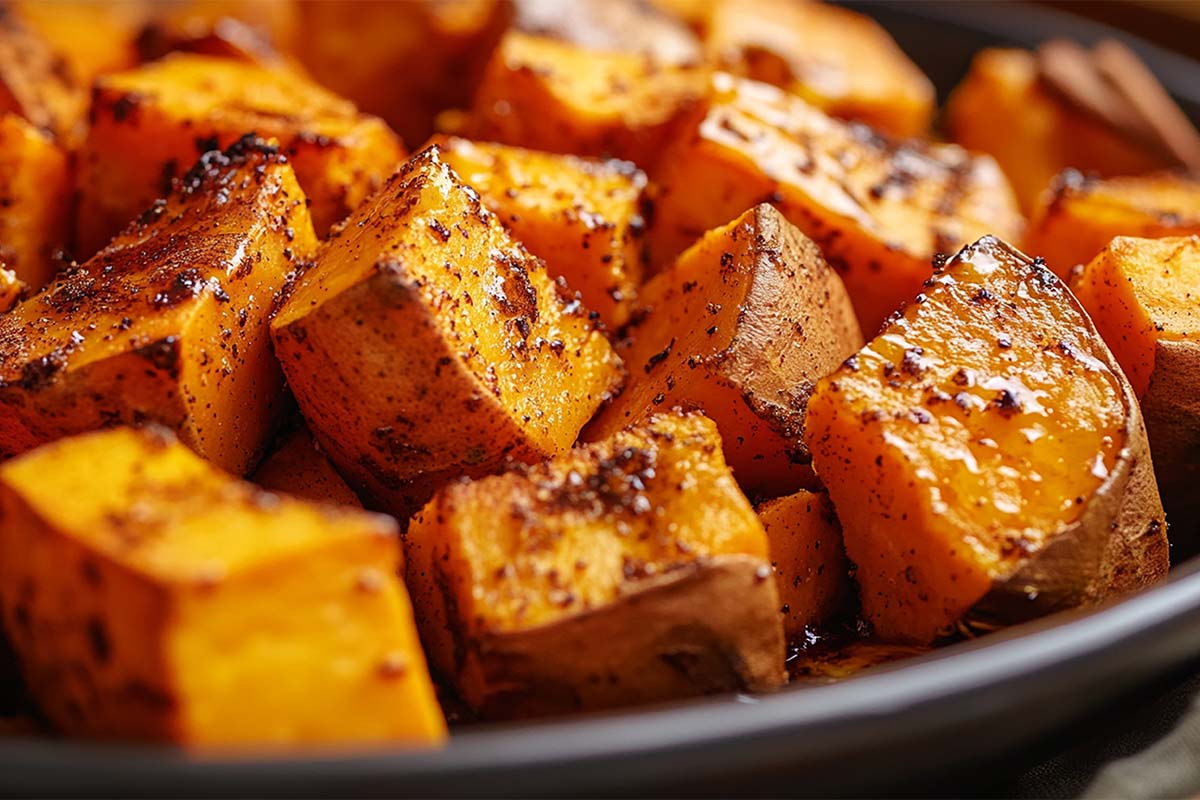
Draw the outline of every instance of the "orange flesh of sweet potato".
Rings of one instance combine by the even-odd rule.
[[[602,321],[613,330],[625,322],[642,276],[642,236],[644,224],[640,208],[646,177],[627,161],[596,161],[450,137],[434,137],[444,161],[481,195],[483,201],[533,254],[546,261],[550,276],[564,278],[571,290],[578,291],[585,307],[598,313]]]
[[[247,62],[178,52],[150,65],[100,78],[92,98],[92,125],[79,157],[77,243],[80,252],[89,256],[144,208],[167,191],[170,179],[183,172],[203,149],[226,146],[249,131],[278,140],[310,202],[314,227],[320,236],[362,202],[404,158],[400,141],[380,119],[358,113],[352,104],[325,91],[300,75]]]
[[[1054,605],[1072,605],[1139,585],[1166,573],[1166,544],[1161,507],[1152,479],[1141,419],[1126,380],[1080,306],[1048,270],[995,239],[987,238],[964,250],[932,279],[921,299],[908,306],[861,351],[819,385],[808,406],[807,435],[817,472],[828,488],[843,526],[847,553],[856,565],[864,615],[884,639],[926,643],[999,587],[1035,612]]]
[[[768,537],[771,562],[780,599],[785,633],[790,640],[815,629],[850,609],[854,591],[842,540],[841,529],[828,494],[803,491],[766,502],[755,508]]]
[[[443,482],[463,474],[487,474],[508,459],[535,460],[564,451],[573,444],[581,427],[621,380],[620,360],[577,302],[560,299],[542,263],[513,241],[499,222],[431,147],[418,154],[334,235],[272,323],[276,349],[305,418],[321,446],[349,481],[400,514],[417,510]]]
[[[620,351],[631,372],[624,391],[602,410],[585,434],[590,441],[605,438],[628,425],[675,406],[702,409],[720,428],[726,457],[741,485],[751,494],[780,495],[813,483],[809,454],[803,442],[804,406],[816,382],[861,346],[862,338],[847,294],[835,272],[825,263],[816,247],[772,207],[762,204],[708,234],[671,267],[644,286],[640,298],[646,314],[628,331],[632,341]]]
[[[705,92],[705,71],[657,64],[644,56],[628,53],[590,50],[549,39],[511,31],[501,40],[489,63],[473,104],[472,138],[554,152],[591,156],[610,156],[630,160],[647,170],[655,161],[674,124]]]
[[[1061,277],[1067,277],[1073,268],[1091,261],[1117,236],[1154,238],[1200,234],[1200,181],[1180,175],[1165,173],[1101,180],[1084,177],[1073,171],[1062,174],[1047,193],[1032,220],[1025,242],[1025,249],[1043,259]]]
[[[1117,237],[1073,279],[1072,287],[1123,368],[1142,406],[1159,485],[1172,529],[1189,548],[1195,548],[1195,535],[1200,532],[1200,501],[1196,490],[1200,483],[1200,237],[1149,239]]]
[[[257,469],[250,480],[264,489],[290,495],[306,500],[336,505],[361,506],[360,500],[340,476],[326,457],[317,447],[308,429],[302,428],[288,435],[274,452],[269,455]]]
[[[46,284],[54,273],[54,253],[65,244],[68,228],[70,193],[70,176],[67,155],[47,136],[16,115],[0,114],[0,207],[4,208],[0,220],[0,260],[25,283],[35,290]]]
[[[783,640],[777,593],[767,564],[768,546],[762,527],[725,466],[715,425],[700,415],[662,414],[600,443],[579,448],[542,465],[444,488],[414,521],[405,537],[407,577],[431,663],[449,677],[469,704],[491,715],[548,713],[657,701],[731,688],[769,689],[782,681]]]
[[[1022,207],[1028,213],[1033,213],[1043,192],[1058,173],[1069,166],[1107,176],[1140,174],[1169,166],[1159,158],[1145,152],[1096,121],[1057,99],[1039,80],[1035,55],[1025,50],[987,49],[975,55],[968,75],[951,95],[945,110],[946,124],[953,141],[967,149],[993,155],[1010,180]]]
[[[730,72],[776,85],[798,95],[833,116],[861,121],[883,132],[900,137],[917,137],[927,133],[935,106],[934,88],[926,76],[913,64],[885,30],[869,17],[823,3],[788,0],[717,0],[712,4],[705,42],[710,57]]]
[[[267,321],[275,297],[298,262],[312,257],[317,246],[302,193],[289,166],[270,144],[248,137],[224,152],[210,152],[187,174],[176,192],[154,205],[98,255],[0,317],[0,457],[11,456],[60,437],[118,423],[157,422],[177,430],[183,440],[222,468],[241,474],[258,460],[282,405],[282,375],[270,351]]]
[[[80,134],[87,106],[86,86],[80,83],[69,71],[62,68],[61,57],[37,30],[6,6],[0,10],[0,113],[14,113],[26,119],[35,127],[53,134],[55,138],[66,145],[72,144]]]
[[[768,85],[717,74],[712,81],[713,95],[703,115],[681,129],[652,177],[663,189],[649,234],[652,268],[660,269],[707,231],[760,202],[770,202],[820,246],[827,261],[841,273],[865,333],[873,331],[903,301],[914,295],[930,272],[930,258],[937,253],[947,253],[989,231],[1011,239],[1019,235],[1023,223],[1003,175],[988,157],[974,157],[954,146],[888,142],[861,126],[835,120],[800,99]]]
[[[400,560],[395,523],[387,517],[314,505],[261,492],[213,469],[163,433],[120,428],[63,440],[0,466],[0,505],[6,523],[0,533],[0,581],[6,625],[30,689],[48,718],[64,733],[104,739],[148,740],[198,746],[314,744],[336,742],[401,742],[428,746],[442,740],[446,730],[424,662],[406,593],[394,576]]]

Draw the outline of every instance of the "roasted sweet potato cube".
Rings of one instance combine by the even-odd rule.
[[[381,116],[411,145],[425,140],[433,131],[434,116],[443,109],[468,106],[489,57],[512,17],[511,4],[503,0],[454,0],[450,2],[380,2],[374,0],[307,0],[297,4],[304,44],[295,51],[313,76],[322,84],[357,103],[365,111]]]
[[[136,62],[135,40],[141,27],[154,8],[167,5],[146,0],[57,0],[53,2],[38,0],[11,0],[7,4],[10,12],[44,41],[56,59],[65,64],[70,79],[83,90],[82,103],[86,104],[86,92],[97,75],[132,67]],[[84,112],[82,104],[78,111]]]
[[[1006,180],[989,157],[973,157],[957,147],[909,142],[898,144],[879,137],[863,126],[836,120],[798,98],[769,85],[718,73],[713,80],[713,97],[703,114],[680,129],[653,178],[663,189],[649,235],[652,268],[662,268],[711,228],[723,224],[759,202],[770,202],[820,246],[826,259],[841,273],[864,331],[870,334],[903,301],[911,298],[930,275],[930,259],[938,253],[950,253],[963,244],[991,231],[1009,238],[1019,236],[1023,224]]]
[[[307,428],[301,428],[285,436],[275,450],[269,454],[251,477],[251,481],[265,489],[290,495],[307,500],[336,505],[361,506],[359,499],[341,477],[315,443]]]
[[[444,161],[459,174],[464,182],[479,192],[483,201],[533,254],[545,260],[550,276],[565,279],[570,289],[579,293],[586,308],[597,313],[612,330],[625,322],[643,272],[642,236],[645,224],[641,213],[645,175],[629,162],[585,159],[451,137],[436,137]]]
[[[1155,238],[1200,233],[1200,180],[1170,173],[1161,173],[1104,180],[1086,176],[1069,169],[1055,180],[1032,219],[1024,248],[1033,255],[1042,257],[1060,277],[1067,277],[1074,268],[1092,261],[1116,236]]]
[[[1008,176],[1024,211],[1031,213],[1054,176],[1069,166],[1106,176],[1139,174],[1171,166],[1160,156],[1146,150],[1061,100],[1039,80],[1036,56],[1025,50],[987,49],[975,55],[968,74],[951,95],[944,116],[951,139],[965,148],[992,155]]]
[[[844,549],[840,525],[828,494],[803,491],[759,504],[756,510],[767,534],[771,563],[780,598],[786,636],[791,640],[813,631],[853,608],[854,590]]]
[[[274,428],[282,403],[282,374],[270,351],[267,317],[295,265],[314,256],[316,244],[303,194],[289,165],[273,145],[248,135],[227,150],[209,152],[184,177],[174,193],[149,208],[102,252],[0,317],[0,460],[67,435],[120,423],[156,422],[174,429],[197,453],[240,475],[257,461]]]
[[[86,88],[69,69],[64,71],[61,56],[38,31],[6,6],[0,10],[0,113],[14,113],[26,119],[34,126],[50,133],[65,143],[73,143],[80,134],[87,105]]]
[[[137,69],[101,77],[92,96],[91,127],[79,157],[77,243],[80,253],[90,254],[170,187],[170,180],[187,169],[201,150],[227,145],[247,132],[278,139],[309,199],[314,227],[320,236],[364,200],[396,168],[404,156],[399,140],[380,119],[358,113],[352,104],[329,93],[297,74],[248,62],[203,55],[177,53]]]
[[[825,3],[790,0],[714,0],[707,25],[706,47],[710,58],[731,72],[778,86],[800,96],[835,117],[857,120],[896,137],[915,137],[927,133],[936,103],[933,85],[876,21],[869,17]]]
[[[619,350],[630,371],[624,391],[605,408],[587,430],[587,439],[605,439],[628,425],[675,406],[700,409],[719,425],[725,456],[741,486],[752,495],[778,496],[814,484],[810,456],[803,439],[805,405],[815,383],[860,347],[863,340],[844,286],[814,245],[772,207],[764,204],[753,208],[725,226],[708,233],[667,271],[647,283],[640,297],[644,309],[625,335],[632,337]]]
[[[402,517],[418,509],[442,483],[463,474],[484,475],[508,460],[535,461],[567,450],[601,402],[619,385],[622,363],[577,301],[569,303],[558,295],[543,263],[510,238],[497,218],[442,160],[434,145],[415,156],[324,245],[316,266],[305,274],[272,323],[276,351],[305,419],[320,445],[351,484]]]
[[[429,745],[443,739],[445,727],[424,662],[406,593],[395,575],[401,560],[394,520],[353,509],[334,509],[265,493],[215,470],[163,432],[118,428],[62,440],[0,466],[0,586],[6,627],[31,692],[48,719],[67,735],[179,743],[189,746],[389,742]]]
[[[1157,478],[1175,543],[1194,553],[1200,543],[1200,387],[1200,236],[1155,239],[1116,238],[1074,278],[1071,286],[1122,367],[1139,400],[1147,430]]]
[[[70,197],[70,174],[67,155],[49,136],[14,114],[0,115],[0,209],[0,261],[33,289],[41,288],[54,274],[55,252],[65,245],[68,228]]]
[[[763,528],[726,468],[716,427],[701,415],[659,415],[606,441],[575,450],[548,463],[443,489],[410,525],[405,541],[408,582],[429,660],[471,706],[487,716],[532,716],[660,701],[719,691],[772,689],[783,682],[783,639],[777,592],[767,562],[768,550]]]
[[[1168,565],[1166,530],[1141,416],[1129,383],[1078,301],[1046,267],[994,238],[986,237],[958,254],[933,277],[921,302],[910,304],[854,357],[819,384],[808,405],[806,435],[816,468],[834,503],[860,588],[863,614],[881,638],[927,644],[949,625],[1010,622],[1128,592],[1165,576]]]
[[[704,70],[657,64],[653,59],[632,53],[591,50],[552,39],[512,31],[505,35],[492,56],[474,100],[470,133],[475,138],[548,151],[589,156],[612,156],[632,161],[646,169],[653,165],[674,124],[706,91]]]
[[[665,11],[641,0],[574,0],[566,4],[560,0],[517,0],[514,27],[522,32],[552,38],[589,49],[632,53],[644,55],[661,64],[691,65],[703,62],[704,54],[700,41],[684,21]]]

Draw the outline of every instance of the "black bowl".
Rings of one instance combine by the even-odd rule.
[[[8,794],[356,796],[678,794],[741,794],[840,795],[936,789],[947,776],[979,775],[981,767],[1004,760],[1011,769],[1046,751],[1056,735],[1195,661],[1200,654],[1200,562],[1178,568],[1166,584],[1093,613],[1062,615],[869,672],[836,685],[793,688],[765,697],[729,696],[672,706],[543,723],[471,728],[457,735],[444,750],[428,754],[395,751],[190,757],[170,750],[92,745],[33,738],[0,740],[0,791]],[[961,78],[974,51],[994,45],[1032,46],[1053,35],[1091,41],[1103,36],[1120,35],[1142,55],[1194,119],[1200,116],[1200,65],[1069,15],[1023,4],[894,2],[850,4],[878,18],[945,94]]]

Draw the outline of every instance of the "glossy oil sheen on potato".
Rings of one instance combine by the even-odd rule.
[[[976,607],[1008,621],[1129,591],[1164,575],[1168,564],[1165,528],[1141,417],[1130,386],[1080,306],[1050,270],[994,239],[986,238],[964,250],[934,276],[925,291],[860,352],[819,385],[809,404],[807,436],[816,468],[838,510],[849,557],[856,565],[864,615],[882,638],[923,643]]]

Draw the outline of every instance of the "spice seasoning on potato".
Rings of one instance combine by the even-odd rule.
[[[870,17],[826,3],[789,0],[713,0],[707,22],[705,41],[709,57],[729,72],[776,85],[805,99],[832,116],[863,122],[880,131],[900,138],[927,135],[936,101],[933,84],[900,49],[885,30]]]
[[[247,135],[225,151],[211,151],[183,176],[170,196],[155,203],[93,259],[68,272],[0,318],[0,458],[12,456],[61,437],[114,424],[156,422],[176,430],[184,442],[223,468],[240,475],[257,461],[273,429],[283,401],[282,375],[270,349],[267,317],[290,274],[315,253],[316,244],[304,196],[287,161],[272,144]]]
[[[1200,427],[1200,236],[1153,239],[1117,237],[1072,280],[1071,286],[1123,368],[1140,403],[1150,442],[1155,471],[1178,553],[1195,551],[1200,542]]]
[[[164,432],[119,428],[63,440],[0,465],[0,583],[5,625],[30,690],[48,719],[66,735],[204,746],[388,742],[432,746],[445,736],[445,727],[424,662],[406,593],[395,575],[401,561],[395,521],[358,510],[328,508],[266,493],[213,469]]]
[[[380,119],[359,113],[352,103],[329,93],[298,73],[238,60],[178,52],[152,64],[100,78],[93,93],[90,129],[79,154],[77,244],[80,254],[90,255],[143,209],[169,189],[170,183],[204,150],[225,146],[249,131],[278,140],[310,202],[310,213],[319,236],[361,203],[402,161],[404,154],[399,139]]]
[[[814,240],[845,283],[864,332],[872,333],[901,302],[915,294],[928,276],[931,256],[952,251],[987,232],[1016,239],[1024,225],[1006,181],[990,157],[972,155],[954,146],[909,142],[898,144],[878,136],[864,126],[833,119],[811,105],[772,86],[717,73],[712,82],[713,94],[704,110],[678,131],[652,178],[663,189],[649,234],[652,268],[660,270],[707,231],[763,201],[773,204],[799,229]]]
[[[639,295],[642,308],[619,350],[630,371],[624,391],[600,412],[585,434],[590,441],[605,438],[628,425],[678,405],[703,410],[720,428],[726,458],[741,486],[752,495],[776,496],[814,485],[809,452],[803,441],[805,404],[816,382],[859,348],[863,341],[850,300],[836,273],[825,262],[816,246],[769,205],[759,205],[708,234],[679,258],[675,265],[646,284]]]
[[[806,434],[818,474],[828,488],[842,524],[848,557],[856,564],[864,616],[882,639],[926,643],[965,615],[1009,622],[1126,593],[1165,576],[1168,565],[1166,530],[1141,415],[1132,389],[1081,306],[1046,266],[987,236],[939,269],[917,300],[900,311],[875,339],[819,384],[809,403]]]
[[[784,643],[778,595],[768,561],[768,545],[762,526],[726,468],[716,427],[699,413],[659,415],[599,443],[579,448],[543,464],[473,482],[456,482],[441,490],[412,523],[405,538],[408,583],[430,662],[470,705],[490,717],[524,717],[668,700],[720,691],[772,689],[783,682]]]
[[[627,159],[648,170],[653,166],[677,121],[706,94],[706,70],[659,64],[647,56],[624,52],[592,50],[547,38],[511,31],[505,35],[492,56],[474,100],[468,134],[473,138],[553,152]]]
[[[629,162],[610,160],[605,161],[531,151],[520,148],[439,136],[431,141],[440,147],[443,160],[480,194],[482,201],[532,254],[544,260],[551,277],[565,279],[570,290],[577,291],[585,307],[597,313],[608,328],[614,331],[626,321],[643,274],[643,195],[646,185],[645,175]]]
[[[573,444],[583,424],[619,385],[622,364],[578,300],[561,298],[543,263],[514,241],[471,189],[444,163],[436,145],[414,156],[372,199],[337,230],[272,322],[275,348],[306,421],[324,451],[353,486],[401,517],[415,511],[444,483],[463,474],[484,475],[510,460],[534,461],[563,452]]]
[[[854,589],[843,545],[840,524],[827,494],[802,491],[757,505],[756,510],[767,534],[771,563],[781,603],[785,634],[790,641],[800,638],[854,608]]]
[[[1200,180],[1183,175],[1166,172],[1104,180],[1086,176],[1069,169],[1056,178],[1033,217],[1025,242],[1025,250],[1043,258],[1055,273],[1064,278],[1075,268],[1091,261],[1117,236],[1152,238],[1200,234]]]

